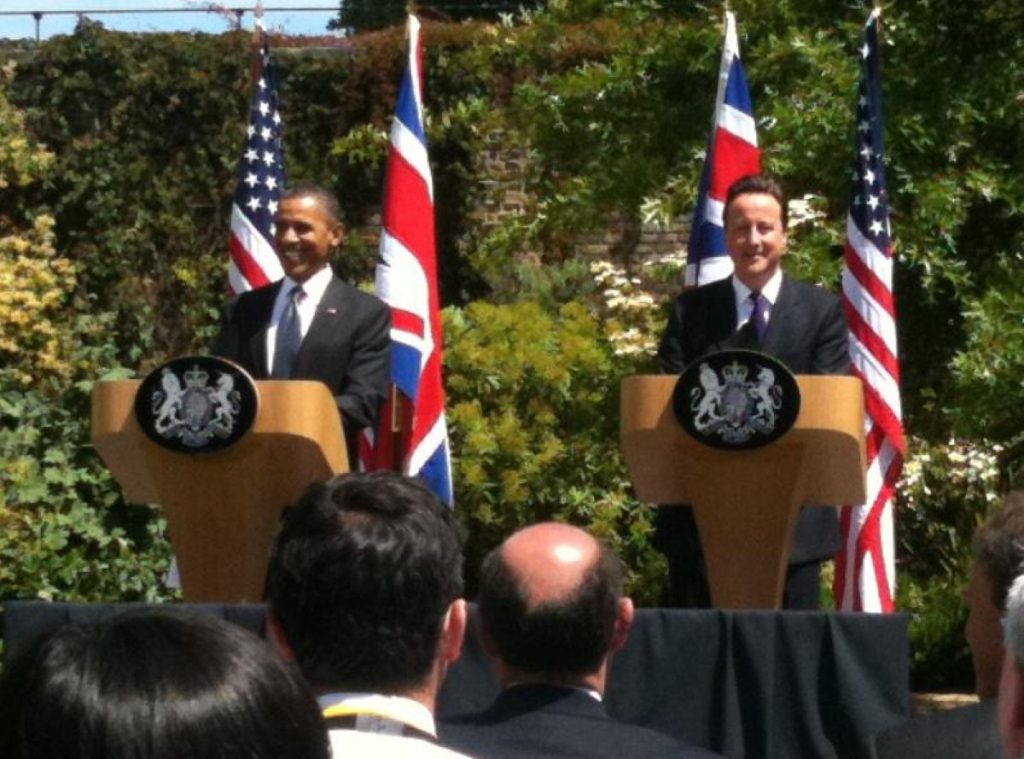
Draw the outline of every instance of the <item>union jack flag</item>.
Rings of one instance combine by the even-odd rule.
[[[884,164],[879,54],[880,17],[877,9],[869,16],[861,49],[862,67],[857,106],[857,131],[852,196],[846,223],[845,265],[842,280],[842,299],[851,334],[850,349],[853,374],[862,380],[865,394],[866,476],[867,504],[842,507],[840,521],[843,542],[836,560],[834,592],[839,609],[892,612],[895,586],[894,565],[893,508],[896,484],[901,472],[906,446],[902,424],[893,281],[893,257]]]
[[[246,146],[236,171],[237,184],[232,204],[229,273],[229,289],[232,295],[261,287],[282,277],[283,271],[273,247],[273,221],[285,179],[282,143],[282,122],[278,107],[277,81],[271,58],[267,36],[262,29],[262,22],[258,19],[259,56],[250,108]]]
[[[732,271],[732,263],[726,250],[723,223],[723,212],[726,193],[732,183],[743,176],[761,172],[761,163],[752,104],[740,57],[734,15],[727,11],[725,37],[721,61],[712,130],[708,143],[687,254],[686,285],[700,285],[727,277]]]
[[[392,381],[396,389],[381,415],[382,426],[372,443],[365,435],[361,445],[364,469],[390,468],[396,458],[404,474],[420,476],[446,504],[453,504],[449,443],[444,410],[441,325],[437,278],[437,265],[432,177],[429,163],[423,115],[420,22],[410,14],[408,63],[399,93],[386,172],[381,239],[376,274],[376,294],[392,307]],[[397,457],[391,447],[392,423],[396,415],[407,422]],[[396,401],[406,412],[392,406]]]

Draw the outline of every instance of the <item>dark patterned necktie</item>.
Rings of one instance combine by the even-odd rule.
[[[768,320],[769,302],[760,292],[752,292],[750,298],[753,303],[753,308],[750,319],[753,325],[759,343],[763,343],[764,336],[768,326]]]
[[[298,310],[298,304],[303,299],[304,295],[301,285],[296,285],[289,291],[288,301],[284,310],[276,335],[274,356],[271,377],[275,379],[286,379],[290,377],[294,363],[302,341],[301,325]]]

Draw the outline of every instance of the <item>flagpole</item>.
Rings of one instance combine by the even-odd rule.
[[[413,421],[413,413],[412,402],[399,392],[398,386],[393,384],[391,388],[391,400],[392,422],[391,430],[392,440],[392,470],[404,473],[406,458],[411,440]],[[412,19],[415,15],[417,9],[415,0],[409,0],[406,7],[407,13],[404,38],[407,47],[412,44]]]
[[[254,24],[251,42],[250,81],[254,83],[260,77],[262,52],[261,48],[263,29],[263,4],[262,0],[257,0],[254,12]]]

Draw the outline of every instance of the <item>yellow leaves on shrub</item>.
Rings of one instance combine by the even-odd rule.
[[[0,190],[13,185],[26,185],[36,180],[53,165],[54,156],[26,137],[24,113],[10,105],[2,88],[0,88]],[[0,85],[13,74],[13,70],[5,66],[0,73]]]
[[[57,257],[54,250],[53,219],[48,216],[39,216],[30,230],[18,232],[0,227],[0,366],[20,385],[28,387],[48,378],[60,378],[68,373],[69,340],[70,334],[65,316],[67,300],[76,283],[73,262]]]

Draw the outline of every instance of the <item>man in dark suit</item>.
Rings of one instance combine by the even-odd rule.
[[[342,244],[345,232],[337,199],[327,190],[314,186],[300,186],[283,194],[275,219],[275,248],[286,275],[284,279],[254,291],[242,294],[229,308],[212,352],[238,362],[257,379],[289,379],[320,380],[331,390],[342,416],[351,465],[354,461],[358,431],[375,424],[380,405],[388,390],[390,365],[390,310],[384,302],[335,277],[328,262],[332,250]]]
[[[442,742],[479,759],[582,757],[590,759],[632,757],[711,757],[715,755],[649,729],[613,720],[605,711],[602,700],[610,656],[624,645],[633,619],[633,603],[622,595],[621,568],[616,556],[587,533],[565,524],[541,523],[515,533],[484,559],[480,579],[479,608],[484,648],[492,661],[502,692],[486,711],[441,722],[440,735]]]
[[[728,348],[746,348],[763,351],[779,359],[795,374],[844,374],[849,370],[848,330],[839,298],[826,290],[786,277],[780,265],[786,250],[787,205],[779,182],[764,175],[752,175],[740,179],[729,188],[723,212],[726,246],[735,269],[731,277],[681,293],[674,300],[658,353],[661,371],[676,374],[705,354]],[[689,506],[661,506],[655,519],[655,545],[669,558],[671,606],[709,606],[707,582],[697,528]],[[818,605],[820,563],[833,555],[838,547],[838,524],[835,509],[816,507],[803,509],[794,532],[784,603],[785,608],[816,609]]]
[[[1004,662],[1004,637],[1002,623],[1007,614],[1007,602],[1011,586],[1024,564],[1024,491],[1013,491],[1005,496],[1003,508],[991,514],[976,532],[973,541],[974,561],[964,596],[969,610],[965,632],[971,654],[978,703],[916,717],[878,734],[875,741],[877,759],[912,759],[940,756],[950,759],[998,759],[1002,754],[996,720],[996,699],[999,694],[1000,677]]]

